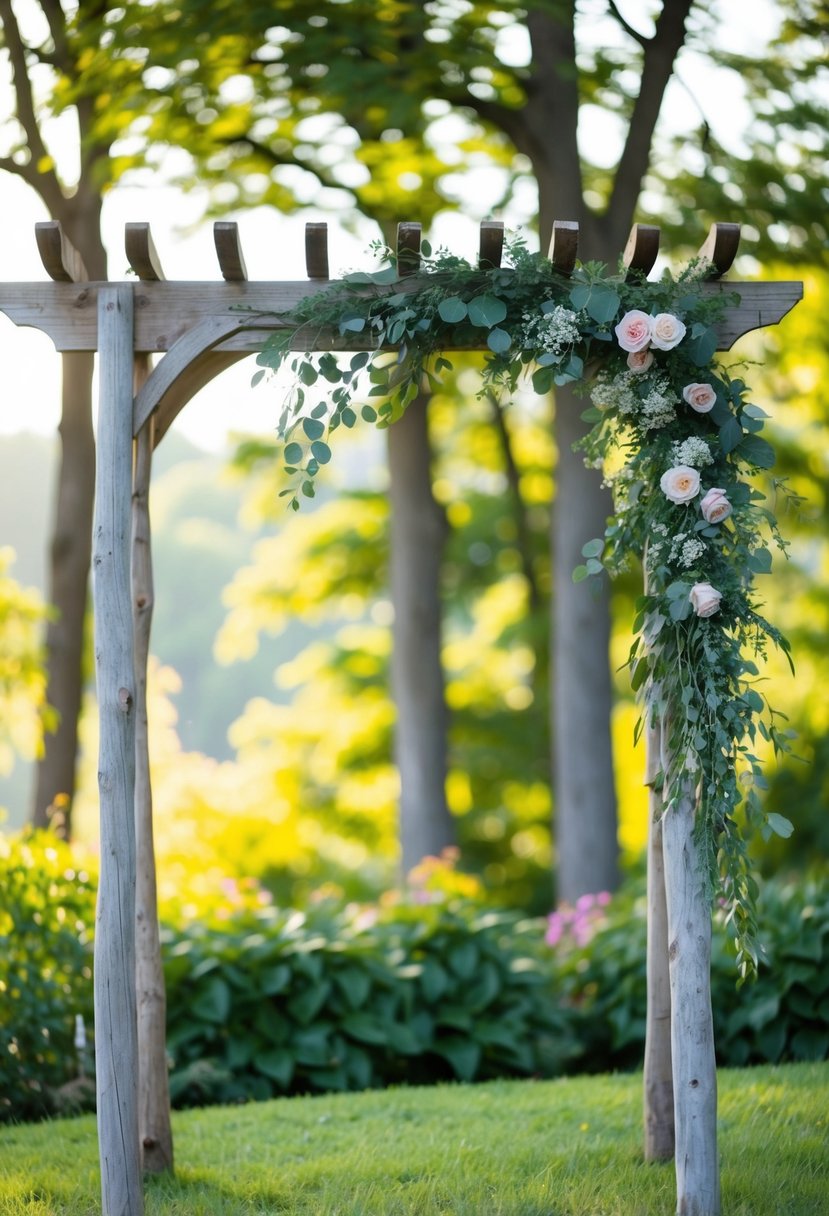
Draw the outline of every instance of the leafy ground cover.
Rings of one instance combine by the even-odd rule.
[[[646,1166],[640,1161],[640,1074],[532,1082],[496,1081],[474,1086],[455,1085],[283,1099],[258,1104],[178,1112],[174,1122],[178,1166],[175,1179],[151,1179],[147,1185],[147,1216],[405,1216],[666,1216],[674,1210],[674,1179],[672,1165]],[[724,1211],[731,1216],[822,1216],[829,1188],[829,1065],[822,1063],[723,1071],[720,1075],[720,1132]],[[90,1216],[100,1211],[94,1120],[83,1118],[0,1128],[0,1213],[4,1216]]]

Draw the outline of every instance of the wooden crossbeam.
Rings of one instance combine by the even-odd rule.
[[[328,233],[328,224],[323,222],[315,222],[305,224],[305,246],[306,272],[309,279],[314,280],[329,280]]]
[[[130,266],[141,281],[164,281],[166,278],[156,251],[152,237],[149,224],[145,222],[130,222],[125,225],[125,246],[127,258]]]
[[[237,222],[223,221],[217,221],[213,226],[214,242],[222,276],[228,282],[241,282],[246,281],[248,277],[240,241],[238,226]]]
[[[35,237],[41,261],[50,277],[55,281],[75,283],[87,281],[89,276],[82,258],[63,231],[61,224],[55,220],[35,223]]]
[[[579,227],[578,223],[573,221],[561,221],[555,220],[553,227],[553,233],[548,255],[554,266],[561,274],[569,276],[575,267],[578,251]]]

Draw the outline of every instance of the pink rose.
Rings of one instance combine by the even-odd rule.
[[[653,363],[654,359],[653,353],[646,349],[629,352],[627,359],[627,366],[633,372],[638,374],[646,372]]]
[[[700,509],[705,520],[710,524],[718,524],[727,518],[732,512],[732,506],[727,497],[725,490],[721,488],[710,488],[700,501]]]
[[[651,340],[652,318],[641,310],[629,310],[615,327],[615,332],[620,347],[626,352],[637,352],[646,348]]]
[[[688,503],[699,493],[700,485],[700,473],[690,466],[680,465],[665,472],[662,476],[660,482],[660,487],[670,501],[680,505]]]
[[[713,407],[716,401],[716,392],[712,386],[704,383],[693,383],[685,386],[682,393],[683,398],[697,413],[708,413]]]
[[[695,583],[688,595],[697,617],[707,618],[719,611],[722,594],[709,583],[705,582]]]
[[[651,317],[651,345],[657,349],[667,351],[672,349],[679,344],[686,332],[686,328],[683,322],[673,314],[663,313]]]

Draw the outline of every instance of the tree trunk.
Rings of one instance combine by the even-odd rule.
[[[573,903],[581,894],[615,889],[619,882],[616,808],[611,737],[612,692],[609,667],[610,614],[607,581],[597,587],[593,579],[574,585],[571,571],[582,561],[581,548],[589,540],[602,535],[611,504],[596,472],[585,469],[580,454],[572,452],[572,445],[585,431],[580,416],[585,404],[569,390],[558,389],[556,395],[556,495],[552,519],[552,550],[554,574],[552,687],[555,818],[558,870],[558,899]]]
[[[60,715],[56,734],[46,737],[44,754],[37,767],[31,819],[35,827],[53,826],[60,835],[70,838],[72,805],[74,797],[78,741],[78,724],[84,684],[83,656],[95,483],[95,444],[92,423],[92,382],[95,356],[86,352],[71,352],[62,354],[63,383],[59,432],[61,452],[55,496],[55,510],[46,598],[56,611],[46,633],[47,701]],[[106,257],[100,234],[101,197],[79,187],[76,197],[52,201],[52,217],[60,222],[79,254],[91,279],[106,278]]]
[[[671,1001],[668,953],[668,933],[661,817],[664,809],[661,794],[660,732],[658,723],[651,722],[646,733],[648,802],[647,887],[647,1004],[644,1067],[644,1159],[649,1162],[671,1159],[675,1150],[673,1080],[671,1042]]]
[[[173,1169],[173,1151],[166,1046],[166,998],[158,923],[156,873],[153,837],[153,815],[148,742],[147,673],[154,595],[149,507],[149,495],[153,438],[152,417],[139,433],[136,446],[132,507],[132,585],[133,589],[136,747],[135,762],[136,910],[136,992],[139,1076],[138,1080],[139,1136],[144,1171],[158,1173]],[[136,366],[140,377],[148,360],[146,356]]]
[[[401,783],[400,830],[404,875],[426,855],[437,855],[455,841],[454,827],[446,802],[446,735],[448,722],[441,657],[441,608],[440,577],[442,553],[447,527],[444,514],[432,495],[430,446],[428,432],[428,397],[423,393],[409,405],[404,415],[388,429],[388,442],[391,545],[390,572],[391,596],[394,609],[392,683],[397,712],[395,748]]]
[[[47,629],[47,702],[60,714],[57,732],[46,739],[45,752],[37,767],[32,822],[37,828],[51,825],[65,839],[71,835],[71,810],[74,797],[78,726],[83,687],[83,643],[90,555],[95,473],[95,452],[91,407],[91,388],[94,360],[92,353],[76,352],[63,354],[62,416],[59,429],[61,452],[55,503],[47,597],[56,612]]]
[[[677,1216],[720,1216],[720,1187],[717,1148],[717,1091],[710,981],[711,913],[706,891],[705,862],[694,833],[696,800],[691,789],[664,814],[662,822],[669,941],[672,1057],[673,1061],[676,1141]]]

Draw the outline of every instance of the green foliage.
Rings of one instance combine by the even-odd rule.
[[[765,883],[761,895],[760,961],[756,980],[739,987],[735,984],[733,935],[721,910],[715,915],[712,951],[711,983],[717,1063],[725,1067],[793,1060],[826,1059],[829,1055],[829,888],[823,875],[810,879]],[[643,1059],[646,1009],[646,915],[644,898],[633,893],[618,895],[594,927],[588,943],[579,946],[565,937],[556,947],[555,973],[558,993],[575,1011],[573,1034],[580,1048],[569,1066],[573,1071],[607,1071],[640,1067]]]
[[[41,754],[43,730],[54,729],[56,723],[55,716],[46,703],[46,680],[40,631],[48,612],[36,591],[22,589],[8,573],[14,557],[10,548],[0,548],[0,773],[8,772],[14,762],[15,753],[30,758]]]
[[[174,1064],[170,1090],[179,1104],[266,1098],[276,1093],[357,1089],[403,1082],[424,1083],[454,1078],[469,1081],[502,1075],[555,1075],[573,1049],[562,1012],[556,1007],[537,923],[473,906],[404,902],[379,910],[341,911],[320,907],[306,915],[271,911],[209,932],[199,925],[165,933],[169,1045]]]
[[[47,832],[0,839],[0,1120],[36,1118],[55,1110],[57,1089],[78,1075],[78,1060],[73,1044],[76,1014],[82,1015],[88,1028],[92,1026],[92,939],[95,893],[93,879],[84,871],[75,870],[70,850]]]

